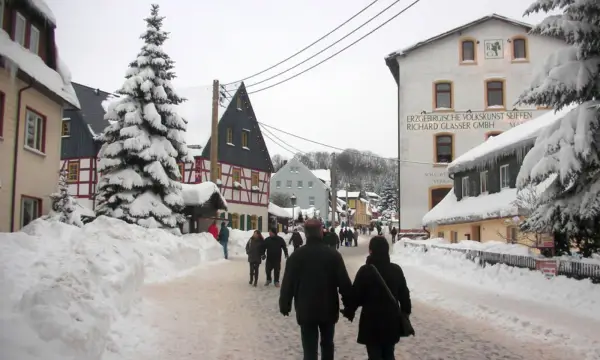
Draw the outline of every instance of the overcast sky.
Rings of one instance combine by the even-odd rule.
[[[68,65],[76,82],[112,92],[121,86],[128,63],[134,59],[141,46],[139,35],[146,29],[143,20],[149,13],[151,3],[160,3],[162,15],[166,16],[164,29],[172,34],[164,48],[176,62],[177,86],[209,85],[215,78],[225,82],[235,81],[269,67],[309,44],[344,21],[373,0],[199,0],[170,0],[166,1],[130,0],[46,0],[57,18],[57,42],[61,56]],[[372,35],[333,59],[297,78],[268,90],[252,95],[251,100],[259,121],[320,142],[342,148],[369,150],[384,156],[397,157],[397,134],[396,85],[383,59],[391,52],[491,13],[495,13],[532,23],[538,22],[542,17],[523,18],[522,14],[531,0],[423,0],[414,7]],[[301,56],[261,76],[246,81],[247,85],[275,74],[319,51],[394,1],[380,0],[365,13]],[[402,0],[377,20],[325,53],[283,76],[249,89],[257,89],[299,72],[353,41],[413,1]],[[302,151],[331,150],[287,135],[275,133],[284,141]],[[290,153],[266,139],[271,155],[278,153],[290,157]]]

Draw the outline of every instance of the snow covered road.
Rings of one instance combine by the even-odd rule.
[[[148,285],[142,290],[152,312],[146,315],[147,321],[156,329],[157,336],[151,349],[140,353],[139,359],[149,360],[170,358],[180,360],[205,359],[209,360],[302,359],[299,330],[293,313],[290,317],[282,317],[278,311],[278,289],[271,287],[250,287],[247,282],[248,264],[245,258],[235,258],[229,262],[212,265],[196,271],[187,276],[167,283]],[[417,337],[403,340],[397,347],[397,358],[404,360],[471,360],[492,359],[555,360],[570,359],[574,357],[549,345],[534,340],[523,342],[512,334],[494,328],[486,323],[466,318],[437,306],[436,302],[422,302],[415,299],[412,320],[417,331]],[[362,359],[366,357],[364,347],[356,343],[357,321],[352,324],[342,318],[336,328],[336,359]],[[362,244],[357,248],[342,248],[350,274],[354,275],[366,256],[366,246]],[[412,289],[412,283],[422,280],[415,269],[407,269],[407,279]],[[264,266],[260,267],[260,277],[264,282]]]

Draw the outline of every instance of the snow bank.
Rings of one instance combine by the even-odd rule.
[[[126,346],[137,346],[133,339],[142,337],[145,328],[132,331],[127,319],[138,313],[140,299],[139,290],[144,282],[159,281],[172,277],[202,262],[222,258],[221,248],[204,233],[177,237],[163,230],[150,230],[105,217],[101,217],[81,228],[57,222],[38,219],[17,233],[0,233],[0,334],[0,347],[5,358],[22,360],[37,359],[71,359],[100,360],[106,352],[122,355],[130,351]]]
[[[292,217],[291,212],[289,212],[285,209],[271,202],[269,202],[268,209],[268,213],[283,218],[290,218]]]
[[[457,243],[451,243],[443,238],[436,238],[424,240],[414,240],[406,238],[400,239],[406,243],[429,246],[434,245],[437,247],[441,247],[451,249],[472,250],[490,252],[502,254],[526,256],[531,256],[530,248],[526,246],[518,244],[509,244],[498,241],[491,241],[481,242],[470,240],[463,240]]]
[[[417,266],[420,271],[424,271],[441,278],[448,282],[483,289],[513,298],[528,300],[556,307],[582,316],[595,318],[600,321],[600,286],[594,284],[589,280],[575,280],[560,276],[547,280],[542,272],[508,266],[500,264],[481,267],[474,262],[466,259],[465,255],[459,252],[450,252],[446,250],[432,248],[425,252],[416,247],[404,247],[404,241],[400,241],[394,245],[393,261],[402,265]]]

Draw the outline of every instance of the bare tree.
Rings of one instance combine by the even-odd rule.
[[[276,172],[279,171],[285,164],[287,160],[281,155],[277,154],[274,154],[271,160],[274,168],[275,173]]]
[[[521,226],[522,222],[523,222],[522,217],[528,217],[537,208],[540,198],[538,191],[533,185],[529,185],[529,186],[516,192],[517,193],[516,198],[512,203],[517,209],[519,215],[505,221],[507,225],[514,226],[517,230],[516,238],[514,240],[508,233],[506,234],[497,233],[500,237],[508,243],[517,243],[525,246],[532,247],[538,246],[540,240],[544,234],[536,232],[524,231]]]
[[[291,208],[292,206],[291,197],[287,194],[279,192],[276,192],[271,194],[270,199],[271,202],[276,205],[285,208]]]

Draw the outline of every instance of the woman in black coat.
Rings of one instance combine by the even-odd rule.
[[[345,317],[352,321],[358,307],[362,305],[357,342],[366,346],[369,360],[395,360],[394,353],[395,345],[399,342],[402,331],[399,319],[398,306],[390,297],[378,278],[377,272],[373,269],[372,264],[377,269],[395,298],[400,303],[401,311],[408,316],[411,312],[411,303],[409,291],[403,272],[400,266],[390,261],[388,241],[382,236],[374,236],[369,243],[369,255],[365,264],[358,270],[353,284],[354,298],[353,304],[342,311]]]
[[[249,284],[256,287],[258,280],[259,268],[262,260],[264,260],[265,252],[265,242],[263,238],[261,233],[257,230],[255,230],[252,237],[249,240],[246,245],[246,252],[248,256],[248,260],[250,267],[250,279]]]

